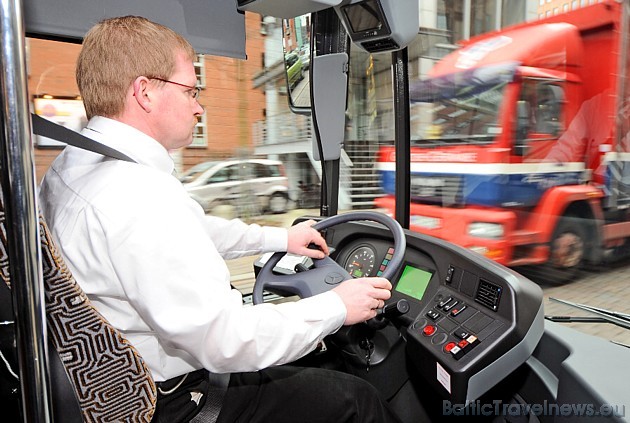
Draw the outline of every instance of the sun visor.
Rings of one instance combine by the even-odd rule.
[[[187,0],[89,0],[24,0],[23,5],[26,34],[32,37],[80,42],[87,31],[95,24],[105,18],[128,15],[142,16],[171,28],[182,35],[191,42],[197,53],[224,56],[245,59],[245,15],[237,10],[235,1]]]

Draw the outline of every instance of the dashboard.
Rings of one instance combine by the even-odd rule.
[[[542,292],[540,287],[522,276],[475,253],[440,240],[405,230],[407,244],[402,264],[391,279],[393,287],[391,303],[405,298],[409,304],[409,312],[397,318],[405,329],[407,356],[427,384],[444,398],[456,403],[468,403],[478,398],[526,361],[535,349],[544,331]],[[393,240],[386,229],[379,225],[361,222],[351,222],[328,229],[327,240],[335,250],[332,256],[352,277],[378,276],[385,271],[394,252]]]
[[[342,328],[327,339],[328,350],[307,358],[307,365],[322,365],[355,374],[373,384],[397,411],[404,422],[429,421],[444,421],[444,401],[474,407],[479,404],[548,404],[565,407],[583,403],[601,407],[617,404],[623,409],[628,403],[624,388],[627,384],[628,372],[626,348],[544,320],[541,288],[527,278],[478,254],[438,239],[405,230],[402,260],[393,239],[401,246],[400,233],[395,237],[381,224],[347,221],[325,229],[325,236],[331,252],[333,279],[325,266],[301,261],[295,266],[295,256],[275,264],[273,275],[296,276],[295,282],[307,284],[321,278],[335,280],[342,271],[346,278],[381,275],[385,270],[394,287],[388,305],[404,303],[406,313],[394,314],[372,326],[370,321]],[[279,283],[277,295],[308,293],[300,297],[312,296],[305,287],[294,290]],[[264,261],[254,266],[263,273]],[[316,277],[309,280],[304,275],[315,273]],[[593,351],[597,351],[599,360],[593,360]],[[485,421],[495,421],[491,414]]]

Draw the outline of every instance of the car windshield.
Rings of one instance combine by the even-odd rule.
[[[193,181],[199,177],[202,173],[221,162],[215,161],[210,161],[208,162],[204,162],[199,164],[192,167],[182,175],[179,178],[182,183],[189,183]]]

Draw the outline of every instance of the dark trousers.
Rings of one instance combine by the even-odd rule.
[[[398,419],[373,386],[361,379],[344,373],[331,370],[285,366],[281,366],[263,370],[258,372],[233,374],[218,419],[218,423],[230,423],[234,422],[251,423],[259,422],[288,423],[335,423],[354,422],[359,423],[382,422],[398,422]]]

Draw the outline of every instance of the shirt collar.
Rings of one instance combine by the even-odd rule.
[[[117,150],[125,154],[139,163],[145,165],[158,169],[170,174],[174,171],[174,164],[173,160],[166,149],[156,140],[133,127],[121,122],[108,118],[100,116],[96,116],[91,118],[86,127],[81,133],[86,136],[94,140]]]

